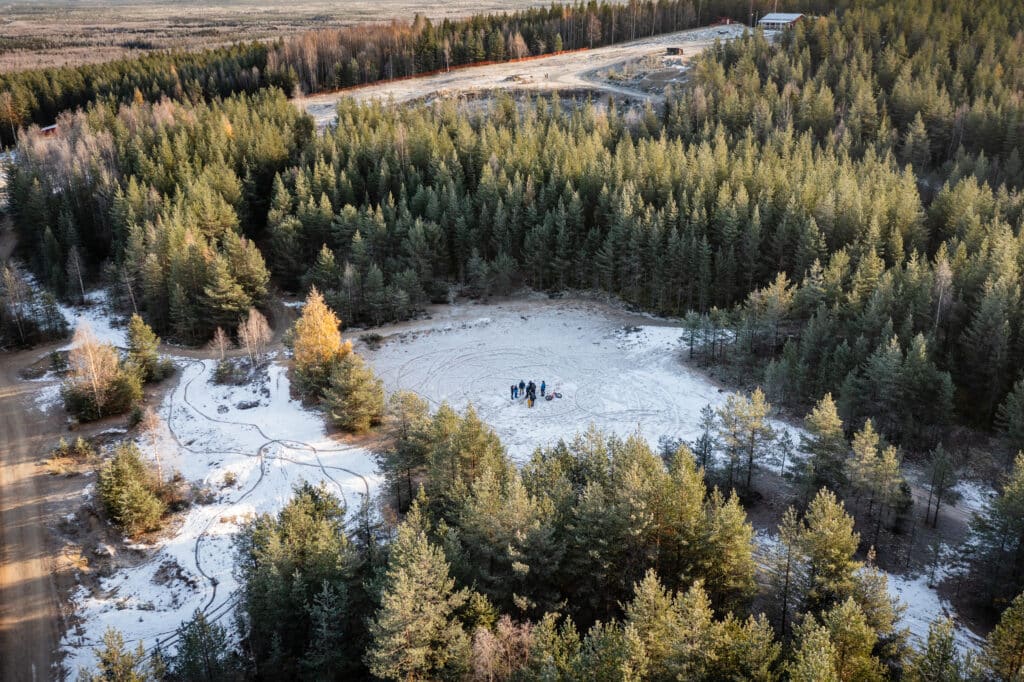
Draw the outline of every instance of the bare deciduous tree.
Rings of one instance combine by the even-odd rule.
[[[239,342],[244,346],[249,357],[250,363],[254,365],[261,361],[266,351],[267,346],[272,338],[272,332],[266,318],[254,308],[250,308],[247,318],[239,325],[238,332]]]
[[[69,354],[69,372],[68,383],[76,390],[90,395],[98,409],[102,410],[108,388],[116,377],[119,370],[119,357],[116,349],[112,345],[99,342],[88,323],[82,323],[76,328]]]
[[[223,361],[225,359],[226,351],[230,349],[233,344],[228,336],[221,327],[217,327],[213,337],[208,345],[209,348],[219,353],[219,360]]]
[[[493,682],[509,680],[528,663],[533,637],[533,626],[529,623],[516,623],[506,614],[498,620],[494,632],[486,628],[478,628],[473,638],[472,649],[472,681]]]

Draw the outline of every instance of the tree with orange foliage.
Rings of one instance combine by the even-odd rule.
[[[302,313],[294,328],[293,348],[296,374],[300,390],[308,397],[320,396],[328,384],[330,376],[337,362],[352,350],[351,342],[341,340],[340,327],[341,321],[334,312],[325,303],[322,295],[314,286],[307,297]]]

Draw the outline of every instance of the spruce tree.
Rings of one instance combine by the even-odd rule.
[[[204,323],[209,330],[218,326],[231,327],[237,325],[253,302],[232,275],[225,260],[217,255],[213,260],[208,273],[207,283],[203,288],[203,299]]]

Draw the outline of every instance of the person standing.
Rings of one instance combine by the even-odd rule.
[[[521,379],[521,380],[518,385],[518,395],[522,396],[523,395],[526,388],[526,386],[525,381]]]
[[[517,396],[517,388],[515,384],[513,384],[510,388],[511,400],[515,400]]]
[[[545,396],[546,387],[546,383],[543,379],[540,386],[540,392],[541,398]]]

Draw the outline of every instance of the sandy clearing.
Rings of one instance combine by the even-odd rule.
[[[464,68],[445,73],[403,80],[379,83],[338,92],[325,93],[296,99],[295,103],[316,119],[319,127],[335,121],[335,108],[340,99],[350,97],[359,102],[378,100],[398,103],[498,89],[535,92],[591,90],[643,101],[657,101],[664,96],[605,82],[595,77],[595,72],[624,61],[662,52],[669,46],[681,48],[680,56],[688,61],[718,41],[742,36],[745,26],[736,25],[696,29],[651,37],[585,51],[562,53],[539,59]]]

